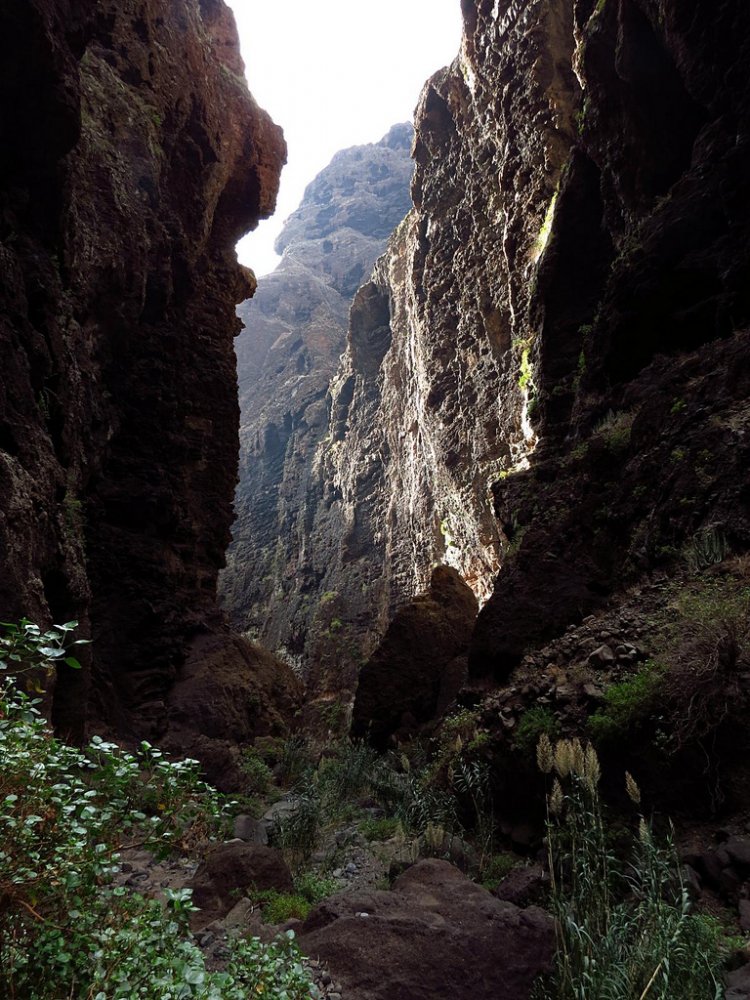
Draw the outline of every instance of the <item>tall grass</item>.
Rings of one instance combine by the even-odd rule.
[[[672,839],[658,844],[650,824],[641,816],[625,861],[615,855],[605,823],[598,790],[600,773],[597,756],[590,744],[584,749],[579,741],[559,741],[553,749],[548,737],[541,737],[537,760],[542,771],[554,776],[548,800],[548,845],[552,890],[552,908],[557,928],[556,969],[548,982],[538,984],[534,1000],[721,1000],[722,931],[714,919],[693,914]],[[641,794],[630,775],[626,785],[632,800],[638,805]]]

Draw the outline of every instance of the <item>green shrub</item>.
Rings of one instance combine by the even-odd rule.
[[[637,835],[630,837],[629,858],[622,862],[613,855],[598,794],[599,762],[591,744],[584,750],[578,741],[561,741],[553,751],[550,741],[543,737],[538,748],[538,760],[545,773],[557,772],[548,800],[548,845],[552,892],[552,911],[556,918],[557,950],[555,971],[547,982],[536,985],[535,1000],[677,1000],[719,1000],[724,996],[721,973],[724,957],[720,926],[712,918],[692,915],[688,892],[682,882],[679,860],[670,840],[659,846],[650,825],[641,817]],[[641,799],[638,787],[628,774],[627,789],[634,801]]]
[[[281,893],[274,891],[270,891],[263,894],[262,898],[263,906],[263,918],[266,923],[275,924],[280,924],[292,919],[304,920],[308,915],[312,907],[311,903],[300,894]]]
[[[242,750],[240,766],[247,782],[247,790],[252,794],[263,795],[268,792],[273,779],[271,770],[258,751],[251,746]]]
[[[160,852],[191,837],[209,835],[222,821],[223,806],[217,793],[199,780],[196,761],[171,762],[147,742],[134,755],[96,737],[84,752],[68,746],[54,738],[32,700],[7,677],[0,686],[0,789],[0,979],[9,997],[48,1000],[162,1000],[168,997],[201,1000],[242,1000],[256,987],[272,1000],[301,1000],[314,994],[292,939],[266,946],[257,941],[234,944],[226,972],[209,972],[186,924],[192,907],[189,889],[167,893],[166,906],[113,884],[123,837]],[[35,663],[32,648],[44,634],[28,628],[27,622],[5,632],[6,663],[44,671],[47,654],[41,646]],[[6,654],[21,636],[29,655],[18,661]]]
[[[400,826],[399,820],[395,818],[383,818],[379,819],[369,818],[362,821],[359,826],[360,831],[367,841],[384,841],[390,839],[395,836]]]
[[[294,879],[295,891],[310,903],[314,904],[336,893],[340,888],[340,883],[335,879],[322,877],[314,872],[308,871],[300,874]]]
[[[273,836],[273,843],[283,851],[291,864],[295,866],[309,858],[317,847],[322,826],[323,818],[321,801],[316,789],[312,787],[308,791],[298,794],[296,801],[297,808],[289,815],[281,818],[277,823]]]
[[[480,867],[480,881],[483,887],[489,890],[494,890],[513,869],[518,866],[519,860],[516,856],[508,852],[490,855]]]
[[[588,719],[588,732],[596,744],[611,742],[620,739],[637,726],[644,723],[656,710],[663,683],[664,668],[650,660],[643,664],[637,672],[628,679],[610,686],[604,693],[604,704]]]
[[[561,730],[559,722],[551,710],[545,706],[534,706],[522,714],[515,732],[513,743],[514,749],[528,756],[532,755],[541,735],[545,734],[551,739],[555,739]]]
[[[321,764],[318,771],[318,786],[325,813],[330,816],[335,816],[340,808],[370,790],[372,776],[377,760],[377,753],[373,748],[363,741],[342,740],[334,746],[332,756]]]

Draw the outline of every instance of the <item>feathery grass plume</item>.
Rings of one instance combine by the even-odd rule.
[[[573,767],[573,759],[572,746],[570,740],[561,740],[556,743],[555,749],[554,766],[559,777],[563,779],[569,775]]]
[[[540,737],[537,747],[537,764],[539,768],[543,773],[547,774],[551,772],[554,765],[554,754],[551,742],[547,734],[543,733]]]
[[[630,772],[626,771],[625,774],[625,785],[628,796],[635,805],[640,805],[641,801],[641,795],[640,788]]]
[[[592,794],[596,791],[601,777],[601,770],[597,754],[592,744],[588,742],[584,756],[584,778],[588,788]]]
[[[551,815],[558,816],[562,813],[564,802],[564,795],[562,787],[559,780],[555,778],[553,783],[553,787],[549,799],[549,810]]]
[[[572,761],[572,769],[573,773],[581,777],[585,776],[585,754],[580,739],[577,737],[571,741]]]
[[[425,847],[432,853],[435,854],[442,850],[444,844],[448,838],[448,834],[444,827],[437,823],[429,822],[426,827],[423,835]]]
[[[556,778],[548,802],[547,841],[551,890],[551,910],[556,919],[557,950],[553,974],[535,984],[532,1000],[723,1000],[722,969],[727,950],[719,923],[709,917],[691,914],[689,897],[680,877],[680,865],[672,837],[659,844],[642,818],[637,837],[634,830],[627,859],[614,853],[598,795],[591,792],[591,783],[599,768],[587,746],[584,773],[573,771],[563,782]]]

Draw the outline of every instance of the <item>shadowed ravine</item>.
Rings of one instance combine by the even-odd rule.
[[[68,634],[2,625],[2,667],[39,700],[58,737],[83,747],[95,732],[142,754],[115,766],[120,751],[98,742],[87,766],[34,721],[10,681],[0,688],[0,975],[9,1000],[144,997],[328,996],[330,1000],[555,999],[676,1000],[749,997],[750,861],[747,711],[750,706],[750,93],[750,11],[742,0],[460,0],[465,27],[458,57],[424,84],[411,125],[395,125],[379,142],[342,151],[311,184],[280,238],[281,265],[260,282],[236,261],[236,240],[272,212],[286,151],[282,133],[247,92],[233,17],[222,0],[103,0],[85,10],[67,0],[7,0],[0,24],[0,620],[79,624]],[[153,921],[142,994],[126,958],[144,937],[111,937],[112,969],[97,971],[106,921],[124,920],[124,899]],[[293,929],[310,961],[278,960],[288,992],[266,970],[263,939]],[[154,954],[174,946],[159,928],[169,911],[188,949],[162,982]],[[150,742],[195,765],[232,802],[223,808],[188,768],[172,775]],[[124,850],[111,886],[95,858]],[[61,651],[74,636],[90,641],[67,666]],[[106,824],[97,810],[111,799],[122,812]],[[575,992],[580,970],[592,975],[589,993]],[[161,857],[145,827],[165,832]],[[70,956],[59,943],[80,924]]]

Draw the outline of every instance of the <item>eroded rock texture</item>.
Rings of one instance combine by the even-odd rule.
[[[472,670],[505,676],[528,647],[553,636],[644,574],[670,569],[710,538],[723,551],[744,552],[750,542],[750,495],[747,490],[749,359],[746,326],[750,317],[750,95],[744,70],[750,51],[750,13],[743,3],[612,0],[593,2],[574,4],[576,38],[575,67],[583,89],[577,140],[563,174],[547,249],[539,263],[530,314],[534,326],[533,380],[538,392],[537,428],[541,442],[530,469],[495,485],[496,510],[515,555],[500,575],[493,597],[480,618],[471,655]]]
[[[493,595],[480,616],[470,655],[470,672],[506,676],[526,648],[557,634],[638,577],[680,558],[686,544],[710,531],[737,552],[748,546],[746,337],[741,332],[750,308],[748,153],[748,10],[739,2],[683,5],[666,0],[561,0],[557,2],[466,0],[462,55],[425,85],[416,118],[414,208],[353,303],[347,354],[332,387],[331,442],[320,455],[326,487],[311,534],[326,567],[320,584],[343,627],[367,638],[355,652],[369,653],[368,642],[412,595],[424,590],[435,561],[453,565],[482,598]],[[332,687],[331,648],[320,646],[321,688]]]
[[[324,490],[317,450],[329,431],[328,389],[344,347],[352,297],[385,245],[386,239],[410,208],[409,185],[413,167],[409,154],[413,133],[410,124],[395,125],[380,142],[341,151],[307,189],[300,207],[287,221],[276,247],[284,256],[276,271],[260,280],[256,296],[239,311],[248,328],[237,341],[241,409],[241,460],[236,502],[237,518],[222,584],[224,602],[236,627],[255,635],[294,662],[300,662],[307,643],[307,633],[325,589],[318,586],[328,554],[311,530]]]
[[[215,582],[229,536],[237,450],[237,408],[233,338],[238,328],[233,305],[252,291],[252,276],[236,265],[235,239],[273,209],[284,148],[280,131],[255,104],[246,88],[233,18],[222,0],[109,0],[77,5],[63,0],[7,0],[0,12],[0,248],[2,276],[0,291],[0,607],[3,619],[78,620],[92,639],[93,672],[99,701],[116,720],[143,733],[164,730],[167,695],[194,636],[222,627],[215,605]],[[79,726],[85,709],[88,671],[58,678],[53,714],[64,729]]]
[[[352,718],[352,736],[366,739],[385,750],[391,737],[406,739],[415,737],[422,726],[442,716],[455,699],[466,679],[468,648],[477,613],[477,600],[470,588],[451,567],[440,566],[433,572],[428,593],[417,597],[397,611],[380,644],[360,672]]]
[[[393,883],[392,891],[367,891],[335,895],[316,906],[299,930],[305,954],[324,960],[351,1000],[431,1000],[448,992],[458,1000],[493,1000],[500,995],[507,1000],[528,1000],[536,976],[551,969],[554,946],[554,924],[549,915],[536,907],[521,908],[497,899],[444,860],[429,859],[412,866]]]
[[[466,35],[459,59],[426,83],[416,113],[414,207],[354,300],[346,354],[331,387],[330,436],[318,453],[324,488],[311,524],[310,543],[318,570],[319,632],[306,636],[312,686],[322,692],[355,686],[357,663],[366,660],[398,608],[426,589],[435,564],[454,566],[480,599],[488,598],[500,563],[501,539],[487,487],[503,472],[523,463],[535,440],[527,415],[532,328],[529,319],[530,295],[543,242],[541,235],[569,149],[576,141],[575,111],[580,91],[572,66],[575,44],[572,6],[565,0],[524,5],[466,4]],[[331,632],[330,619],[341,627]]]

